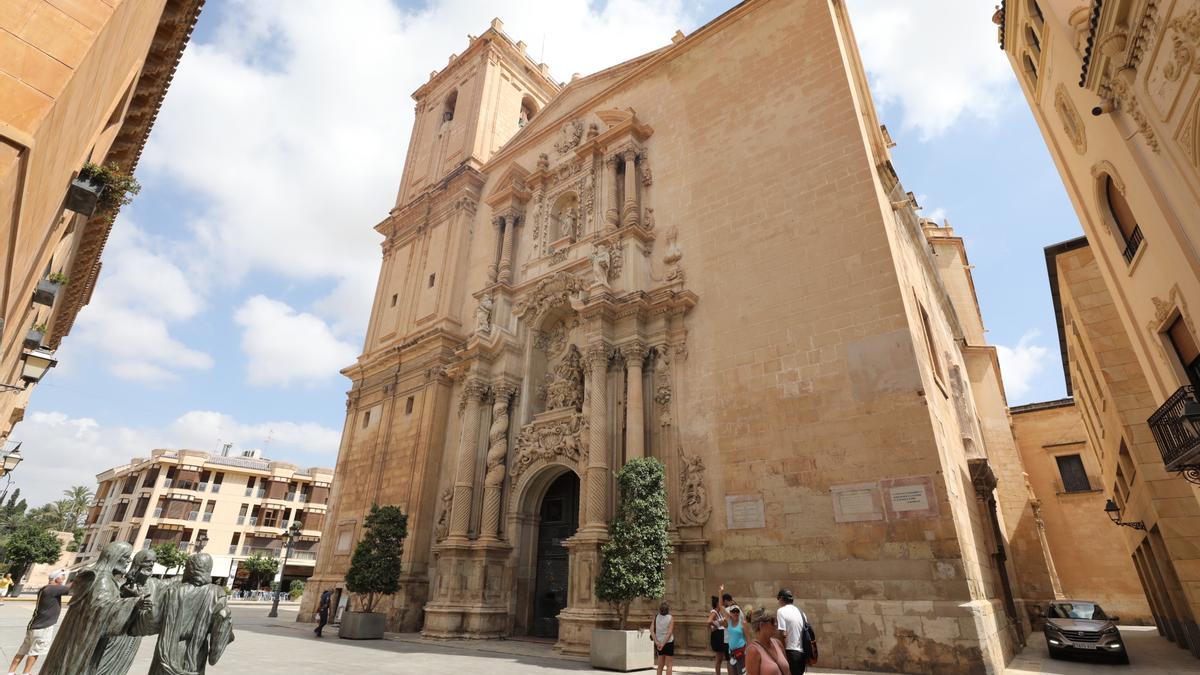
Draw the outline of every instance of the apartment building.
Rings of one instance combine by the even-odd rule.
[[[147,458],[134,458],[130,462],[98,474],[96,496],[86,522],[86,530],[76,566],[93,562],[106,544],[115,541],[127,541],[137,550],[169,542],[188,552],[203,550],[214,557],[213,580],[232,588],[243,588],[249,581],[246,571],[238,569],[241,561],[256,554],[284,559],[284,534],[292,521],[301,522],[300,535],[294,542],[283,577],[285,583],[311,575],[324,522],[333,468],[303,468],[262,457],[259,450],[213,455],[202,451],[157,449]]]

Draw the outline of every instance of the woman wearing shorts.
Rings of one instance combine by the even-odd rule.
[[[673,675],[674,634],[673,636],[674,621],[668,603],[664,602],[660,605],[659,613],[655,615],[651,627],[651,637],[654,642],[657,669],[655,675],[663,675],[664,669],[667,675]]]

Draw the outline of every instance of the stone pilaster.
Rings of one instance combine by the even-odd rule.
[[[645,344],[638,342],[621,346],[621,352],[625,359],[627,371],[626,390],[626,461],[645,456],[645,430],[643,388],[643,363],[648,350]]]
[[[604,531],[607,515],[609,472],[608,449],[606,383],[610,347],[605,344],[597,344],[590,347],[584,357],[587,365],[588,395],[588,451],[586,474],[587,483],[584,528]]]
[[[605,221],[608,229],[616,229],[620,223],[620,205],[618,201],[618,175],[617,170],[619,158],[613,155],[605,161],[606,168],[607,200],[605,215]]]

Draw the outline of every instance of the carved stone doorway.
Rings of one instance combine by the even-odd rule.
[[[551,484],[542,500],[539,510],[538,533],[536,548],[536,580],[534,584],[532,635],[539,637],[558,638],[558,614],[568,605],[569,571],[569,557],[563,541],[575,534],[578,524],[579,500],[579,478],[570,471],[564,473]]]

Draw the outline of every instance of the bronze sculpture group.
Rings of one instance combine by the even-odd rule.
[[[202,552],[188,557],[181,579],[168,581],[153,578],[152,571],[156,561],[154,551],[144,550],[131,558],[132,546],[123,542],[114,542],[105,547],[98,560],[91,568],[80,573],[74,581],[68,611],[41,669],[42,675],[126,675],[144,636],[158,635],[149,675],[202,675],[207,665],[215,665],[229,643],[233,641],[232,620],[227,606],[225,590],[211,582],[212,557]]]

